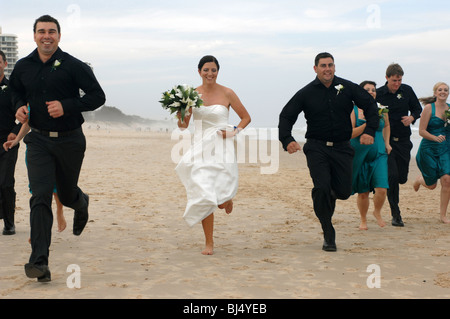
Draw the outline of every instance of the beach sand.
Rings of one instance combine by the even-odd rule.
[[[333,221],[336,229],[338,252],[325,252],[321,250],[323,239],[320,225],[313,212],[311,196],[312,185],[303,152],[291,155],[279,150],[279,171],[275,174],[261,174],[262,163],[239,163],[240,187],[234,202],[234,211],[229,215],[218,209],[215,214],[215,255],[201,256],[204,238],[201,226],[188,227],[182,217],[186,201],[185,191],[174,170],[176,165],[171,159],[171,150],[177,141],[172,141],[170,133],[115,129],[98,129],[85,125],[87,148],[79,185],[90,197],[90,219],[82,235],[78,238],[72,234],[73,211],[66,207],[64,211],[68,225],[65,231],[58,233],[55,217],[49,265],[52,275],[51,283],[40,283],[25,276],[24,267],[30,255],[29,234],[29,195],[24,156],[25,145],[21,144],[16,173],[17,206],[16,215],[16,236],[0,236],[0,299],[66,298],[77,299],[281,299],[363,298],[368,299],[421,298],[450,299],[450,250],[450,226],[439,222],[439,187],[433,191],[422,189],[415,193],[411,185],[418,173],[414,158],[411,162],[409,182],[401,186],[400,201],[405,228],[391,227],[387,200],[382,213],[388,226],[380,228],[369,210],[369,231],[359,231],[359,213],[356,206],[356,195],[345,201],[338,201]],[[70,288],[67,282],[72,274],[70,265],[78,265],[80,272],[80,288]],[[378,288],[367,284],[379,283]]]

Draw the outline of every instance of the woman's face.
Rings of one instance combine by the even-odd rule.
[[[374,85],[370,84],[366,84],[363,88],[371,95],[372,95],[373,98],[376,99],[376,89]]]
[[[437,100],[441,100],[445,102],[448,98],[449,94],[449,88],[447,85],[443,84],[437,88],[435,92],[435,97],[436,95]]]
[[[215,83],[218,73],[218,68],[215,62],[208,62],[203,65],[203,66],[199,71],[199,73],[201,77],[205,83]]]

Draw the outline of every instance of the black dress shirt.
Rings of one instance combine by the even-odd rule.
[[[92,70],[88,65],[58,48],[54,54],[46,63],[42,62],[36,49],[28,56],[18,61],[10,77],[13,103],[16,109],[29,103],[30,109],[29,125],[33,128],[48,131],[60,132],[73,130],[79,128],[84,121],[81,112],[94,110],[105,104],[105,95]],[[55,101],[60,101],[63,107],[64,115],[58,118],[53,118],[48,114],[46,102]],[[79,97],[81,88],[86,95]]]
[[[410,126],[404,126],[401,120],[402,117],[412,115],[414,119],[413,125],[416,120],[420,118],[422,110],[420,103],[418,100],[416,95],[411,87],[405,84],[401,84],[400,88],[395,93],[391,93],[388,88],[386,83],[385,85],[377,89],[377,101],[381,104],[389,107],[389,119],[390,123],[391,137],[404,138],[409,138],[411,134],[411,130]]]
[[[0,136],[6,136],[12,133],[17,135],[20,129],[21,125],[16,123],[15,115],[16,111],[12,104],[11,97],[11,91],[9,86],[9,82],[5,76],[1,82],[0,80]],[[6,141],[2,139],[0,140],[1,144]]]
[[[307,124],[307,129],[305,137],[324,141],[337,142],[350,141],[352,132],[351,114],[355,103],[364,111],[367,123],[364,133],[374,136],[379,124],[378,109],[375,100],[362,88],[358,85],[350,81],[335,76],[332,85],[328,88],[322,84],[316,76],[316,79],[297,92],[287,104],[281,112],[279,122],[279,137],[285,151],[290,142],[295,141],[292,135],[292,128],[300,114],[303,110]]]

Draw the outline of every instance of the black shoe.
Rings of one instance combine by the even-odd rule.
[[[16,234],[14,225],[12,228],[3,228],[3,230],[2,234],[5,235],[12,235]]]
[[[81,234],[85,227],[88,221],[88,214],[89,196],[85,194],[84,194],[87,204],[87,205],[84,209],[75,211],[74,213],[73,228],[73,234],[77,236],[81,235]]]
[[[323,245],[322,250],[330,252],[334,252],[337,251],[337,248],[335,243],[327,242],[325,239]]]
[[[404,224],[400,215],[396,215],[398,216],[393,216],[392,221],[392,226],[403,227],[404,225]]]
[[[27,277],[32,278],[37,278],[39,283],[40,282],[47,282],[51,281],[51,274],[48,266],[47,265],[43,265],[27,263],[24,267]]]

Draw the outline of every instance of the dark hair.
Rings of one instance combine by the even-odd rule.
[[[1,50],[0,51],[0,57],[2,57],[4,62],[7,62],[6,56],[4,52]]]
[[[33,27],[33,32],[36,33],[36,26],[38,22],[48,22],[55,23],[57,27],[58,33],[61,33],[61,30],[60,25],[57,19],[54,18],[49,15],[44,15],[36,19],[36,20]]]
[[[315,66],[318,66],[319,62],[320,59],[325,58],[331,58],[333,61],[334,63],[334,58],[330,53],[326,52],[321,52],[323,53],[320,53],[316,56],[315,61]]]
[[[395,63],[393,63],[389,65],[386,71],[386,75],[388,78],[392,76],[398,75],[399,76],[403,76],[404,74],[404,72],[402,68],[399,64]]]
[[[207,55],[202,58],[201,59],[198,65],[198,70],[201,70],[204,65],[204,64],[212,62],[216,64],[219,71],[220,67],[218,60],[213,56],[211,55]]]
[[[364,88],[364,86],[368,84],[373,85],[376,89],[376,82],[367,80],[362,82],[361,81],[360,86]]]

